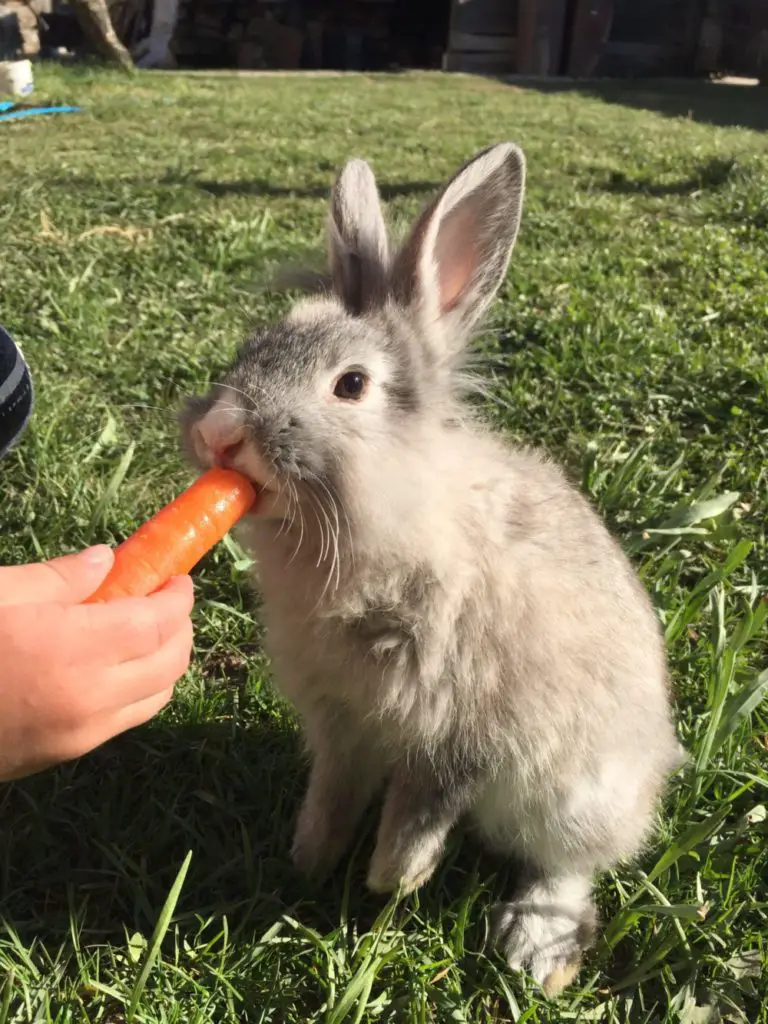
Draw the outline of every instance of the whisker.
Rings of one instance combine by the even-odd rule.
[[[250,404],[254,410],[259,410],[256,401],[252,395],[233,385],[220,381],[213,381],[212,385],[227,389],[243,396]],[[248,386],[264,395],[269,396],[269,391],[264,387],[253,382]]]
[[[322,516],[321,527],[321,549],[316,564],[317,569],[325,559],[330,547],[331,524],[326,510],[319,496],[312,491],[311,493],[313,502]]]
[[[292,483],[292,488],[294,496],[294,502],[295,508],[298,512],[299,517],[300,535],[294,552],[289,562],[290,565],[299,553],[304,536],[304,521],[302,508],[296,491],[296,487],[294,483]]]
[[[287,506],[287,513],[282,522],[287,525],[285,531],[286,537],[290,536],[292,530],[295,523],[296,515],[296,505],[294,499],[293,489],[291,481],[287,481],[285,491]]]
[[[320,516],[319,512],[323,512],[322,506],[319,506],[314,500],[310,506],[310,507],[315,517],[321,537],[321,541],[324,545],[325,532],[324,534],[324,524]],[[319,557],[316,565],[317,569],[321,563],[321,559]],[[316,610],[320,602],[318,600],[314,610]]]
[[[118,409],[125,410],[152,411],[161,412],[167,415],[172,407],[169,405],[156,405],[149,403],[137,403],[114,403],[113,407]]]
[[[227,383],[219,381],[212,381],[212,386],[220,387],[234,392],[243,396],[250,405],[252,409],[256,410],[257,408],[255,400],[251,395],[237,387]]]
[[[325,586],[321,595],[321,601],[324,599],[334,575],[336,576],[336,589],[340,584],[341,562],[339,548],[340,519],[337,502],[328,487],[319,477],[315,476],[314,480],[322,487],[329,500],[330,510],[333,514],[335,522],[335,530],[332,523],[328,520],[329,534],[329,552],[331,538],[333,538],[333,556]]]
[[[316,494],[311,480],[307,480],[307,494],[312,504],[313,509],[319,509],[325,519],[325,511],[318,495]],[[319,519],[318,523],[321,527],[321,547],[316,564],[317,568],[324,559],[326,547],[325,534]],[[317,518],[317,510],[315,513]]]

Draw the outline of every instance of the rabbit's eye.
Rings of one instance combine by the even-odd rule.
[[[368,379],[363,373],[355,371],[344,373],[337,381],[334,390],[334,395],[343,400],[359,401],[364,396],[368,386]]]

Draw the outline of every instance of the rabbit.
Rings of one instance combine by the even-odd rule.
[[[384,800],[366,883],[373,891],[410,893],[430,879],[453,827],[462,823],[495,851],[522,865],[517,891],[492,911],[494,934],[513,970],[528,972],[551,995],[573,981],[597,927],[591,889],[596,874],[637,853],[649,833],[664,780],[681,761],[668,691],[665,651],[655,611],[632,567],[590,504],[544,454],[513,445],[489,428],[468,395],[474,383],[467,367],[468,341],[505,277],[522,215],[525,157],[516,144],[502,143],[483,151],[459,170],[422,213],[400,247],[390,242],[373,173],[364,160],[349,160],[333,185],[328,222],[329,272],[319,293],[301,299],[283,321],[248,338],[223,380],[181,414],[189,457],[202,469],[218,464],[237,468],[260,486],[259,504],[241,523],[239,539],[255,558],[269,653],[279,688],[298,713],[311,763],[309,782],[296,825],[291,858],[298,869],[321,878],[344,856],[363,812],[380,791]]]

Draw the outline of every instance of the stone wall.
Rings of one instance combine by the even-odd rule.
[[[40,52],[40,41],[38,29],[38,17],[52,11],[54,0],[0,0],[0,59],[8,59],[17,53],[24,57],[34,57]]]

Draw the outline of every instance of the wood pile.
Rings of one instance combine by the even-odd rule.
[[[445,62],[445,70],[494,75],[511,73],[517,70],[518,4],[526,0],[453,0],[448,46]]]
[[[245,69],[285,69],[334,67],[352,70],[386,65],[386,42],[390,5],[388,0],[351,4],[314,3],[312,11],[301,16],[292,15],[288,5],[277,0],[182,0],[172,46],[173,51],[180,65],[202,64]]]

